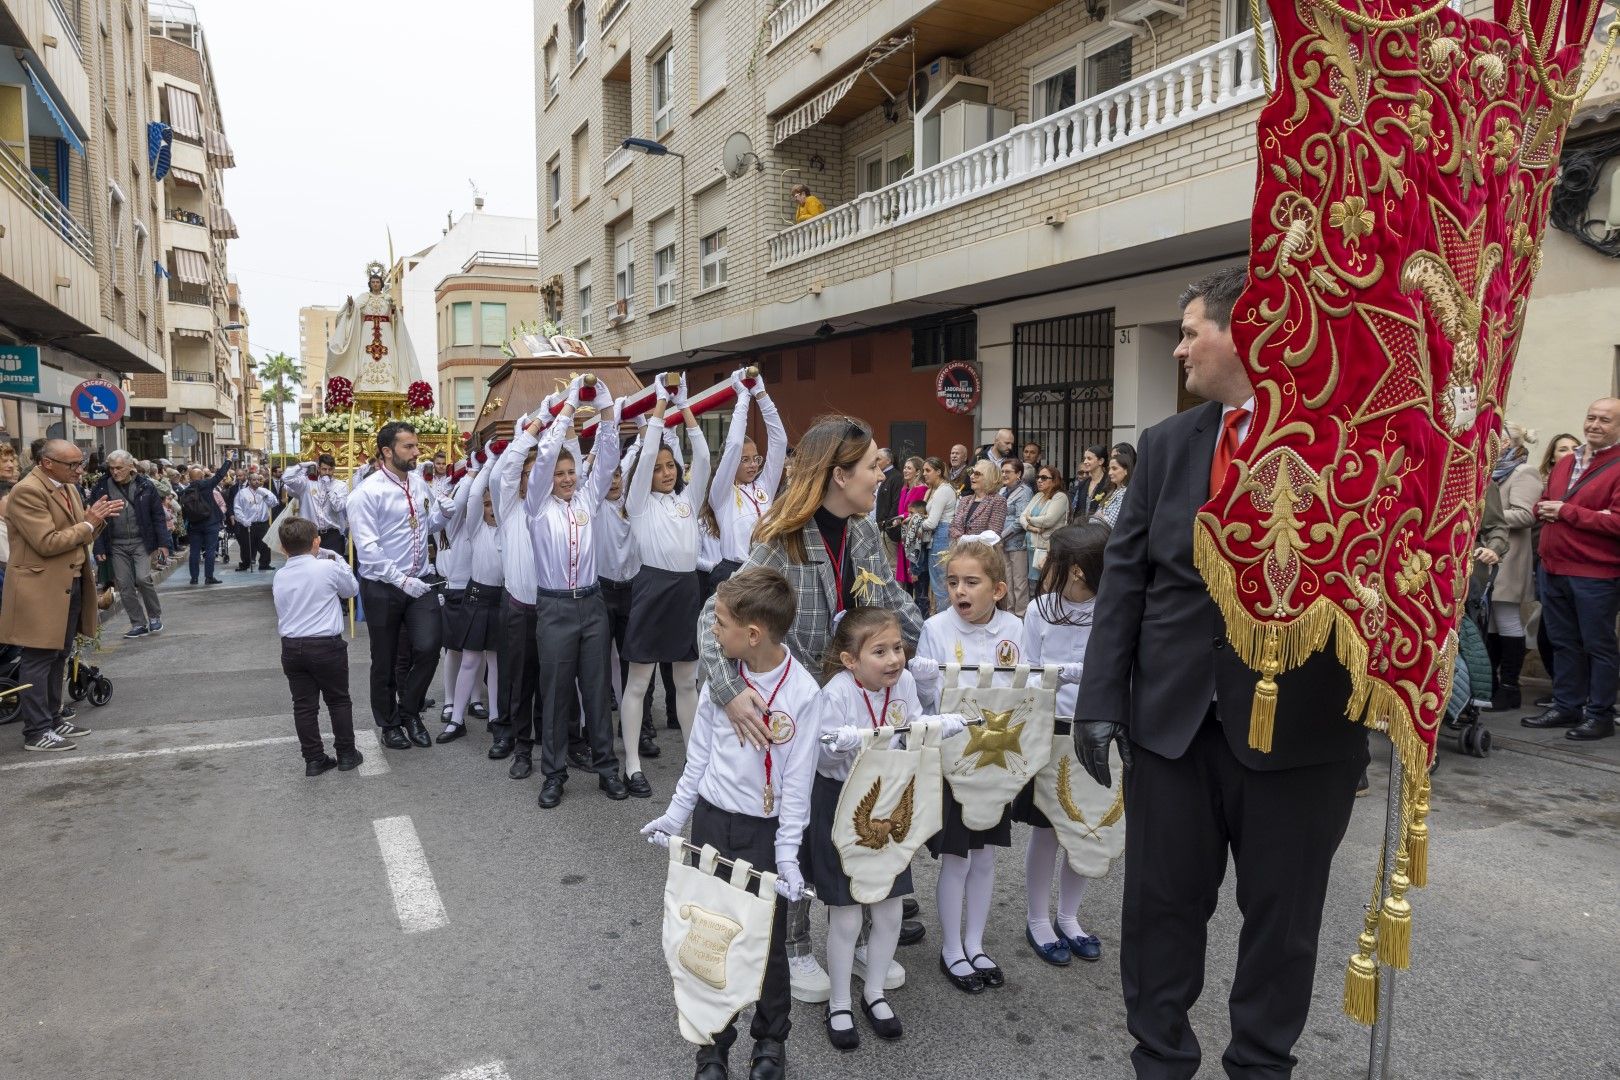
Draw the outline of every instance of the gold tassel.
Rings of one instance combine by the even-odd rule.
[[[1248,744],[1250,748],[1267,754],[1272,750],[1278,689],[1275,679],[1281,668],[1280,655],[1280,634],[1277,628],[1273,627],[1267,631],[1262,661],[1259,669],[1262,676],[1255,689],[1253,697]]]
[[[1407,875],[1407,854],[1403,851],[1398,858],[1395,871],[1391,878],[1390,895],[1383,900],[1377,937],[1378,956],[1382,962],[1398,970],[1407,970],[1410,964],[1412,925],[1412,908],[1405,895],[1411,883]]]
[[[1344,1011],[1354,1022],[1369,1026],[1376,1022],[1379,979],[1378,963],[1373,959],[1376,942],[1374,931],[1378,921],[1377,909],[1369,909],[1364,930],[1358,937],[1358,950],[1350,957],[1346,974],[1344,996]]]
[[[1430,784],[1426,774],[1419,788],[1414,810],[1414,820],[1408,834],[1409,876],[1412,887],[1424,888],[1428,882],[1427,864],[1428,856],[1429,827],[1426,820],[1429,810]]]

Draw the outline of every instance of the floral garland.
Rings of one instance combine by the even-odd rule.
[[[434,404],[434,397],[431,385],[425,381],[419,380],[411,383],[407,391],[407,402],[414,412],[430,412]]]
[[[326,410],[330,413],[348,409],[353,403],[353,388],[351,380],[341,376],[333,376],[327,380],[327,393],[325,401]]]
[[[441,416],[425,412],[414,412],[404,417],[398,418],[413,425],[419,435],[448,435],[454,427],[449,420]]]
[[[301,422],[300,431],[304,434],[340,434],[347,435],[351,429],[358,434],[373,434],[376,429],[374,421],[369,413],[332,412],[322,415],[308,418]]]

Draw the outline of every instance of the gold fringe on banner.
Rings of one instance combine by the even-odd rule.
[[[1384,900],[1380,913],[1377,938],[1378,956],[1382,962],[1398,970],[1406,970],[1410,967],[1412,927],[1412,909],[1405,896],[1410,884],[1407,874],[1407,857],[1404,851],[1397,858],[1396,869],[1391,878],[1390,894]]]
[[[1413,887],[1422,888],[1428,884],[1428,855],[1429,827],[1426,819],[1429,812],[1430,784],[1429,778],[1425,770],[1418,788],[1413,811],[1414,819],[1410,827],[1407,846],[1409,857],[1409,878]]]

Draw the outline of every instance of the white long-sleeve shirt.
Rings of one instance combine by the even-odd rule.
[[[633,579],[641,566],[639,555],[624,508],[626,484],[621,483],[619,498],[614,501],[602,500],[597,518],[600,542],[596,562],[600,580],[627,583]],[[621,477],[629,477],[641,446],[639,437],[626,448],[618,467]]]
[[[778,411],[767,394],[753,396],[753,401],[758,404],[767,434],[763,466],[753,482],[746,484],[735,482],[747,434],[749,397],[738,396],[724,450],[715,468],[709,499],[720,525],[721,558],[741,562],[746,561],[752,549],[752,532],[771,504],[781,479],[786,455],[786,433]]]
[[[343,621],[340,600],[354,597],[358,591],[358,585],[347,562],[341,558],[326,558],[308,554],[291,557],[274,578],[272,589],[278,620],[278,632],[283,637],[329,637],[341,635]]]
[[[710,472],[710,454],[700,428],[688,428],[692,459],[690,471],[685,488],[681,493],[653,494],[651,486],[657,451],[634,472],[627,497],[631,528],[643,565],[674,572],[694,572],[697,567],[699,524],[697,518],[698,502],[707,488]],[[661,446],[665,430],[662,418],[654,418],[648,421],[646,440],[651,447]]]
[[[318,531],[336,530],[343,531],[347,528],[346,505],[349,489],[344,481],[335,477],[324,477],[310,482],[305,471],[307,465],[296,465],[284,470],[281,480],[289,494],[298,500],[301,513],[315,524]]]
[[[908,726],[923,715],[917,684],[909,671],[902,671],[899,681],[892,688],[869,690],[860,685],[848,670],[836,674],[819,692],[810,712],[819,750],[816,773],[840,782],[847,780],[857,754],[856,750],[842,753],[820,745],[819,736],[852,724],[859,728]]]
[[[441,564],[440,570],[446,575],[448,589],[464,589],[471,580],[484,585],[499,586],[505,582],[497,527],[489,525],[484,519],[483,498],[493,471],[493,463],[487,463],[476,473],[469,473],[457,486],[454,498],[454,510],[445,524],[451,539],[448,553],[452,558],[448,569]]]
[[[536,565],[528,515],[519,492],[524,460],[537,443],[537,438],[526,431],[528,416],[519,419],[513,439],[491,468],[489,486],[500,535],[500,545],[505,590],[519,603],[534,605],[537,599]]]
[[[997,609],[988,621],[982,624],[969,623],[952,608],[937,614],[925,621],[919,640],[916,655],[933,659],[942,667],[951,664],[985,664],[1001,666],[1014,666],[1022,662],[1023,625],[1019,617],[1010,612]],[[918,687],[926,708],[938,708],[940,688],[937,684]],[[1012,672],[997,672],[989,685],[1012,686]],[[970,685],[979,680],[976,671],[962,675],[962,683]]]
[[[276,504],[275,496],[268,489],[244,486],[237,491],[233,503],[233,514],[239,524],[249,525],[269,522],[273,516]]]
[[[399,586],[405,578],[419,576],[426,568],[428,535],[443,528],[445,516],[439,501],[433,497],[427,485],[413,469],[402,483],[387,467],[380,467],[367,476],[349,497],[347,506],[352,536],[362,577]]]
[[[560,420],[545,431],[539,442],[539,452],[530,476],[527,501],[538,588],[554,591],[566,591],[589,587],[598,583],[598,525],[604,515],[614,515],[617,511],[603,502],[619,460],[616,424],[598,426],[598,458],[588,480],[576,479],[573,495],[567,501],[554,494],[554,472],[563,447],[565,426]],[[567,446],[576,463],[576,476],[581,463],[578,441],[570,441]]]
[[[1037,598],[1029,604],[1023,619],[1023,654],[1020,661],[1034,666],[1083,663],[1093,621],[1095,598],[1078,603],[1067,600],[1055,592]],[[1058,686],[1056,702],[1056,715],[1061,718],[1074,718],[1079,685],[1065,681]]]
[[[682,826],[688,820],[700,796],[716,808],[738,814],[779,820],[774,846],[778,863],[796,860],[809,814],[810,794],[819,754],[819,732],[807,719],[819,689],[814,677],[784,649],[785,661],[769,672],[746,672],[747,679],[770,704],[774,730],[791,731],[791,737],[762,751],[749,744],[740,745],[723,707],[713,702],[707,685],[700,691],[685,766],[666,814]],[[773,793],[769,810],[765,805],[767,753],[771,762],[770,786]]]
[[[959,496],[955,488],[947,481],[943,481],[926,496],[927,515],[924,526],[930,538],[937,529],[949,527]]]

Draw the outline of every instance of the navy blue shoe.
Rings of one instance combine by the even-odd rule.
[[[1071,951],[1066,941],[1062,939],[1043,946],[1034,939],[1032,931],[1026,927],[1026,939],[1036,955],[1049,964],[1055,966],[1068,966],[1072,961]]]
[[[1070,937],[1063,934],[1072,955],[1084,961],[1093,962],[1100,960],[1102,953],[1102,948],[1100,940],[1096,935],[1087,935],[1080,937]]]

